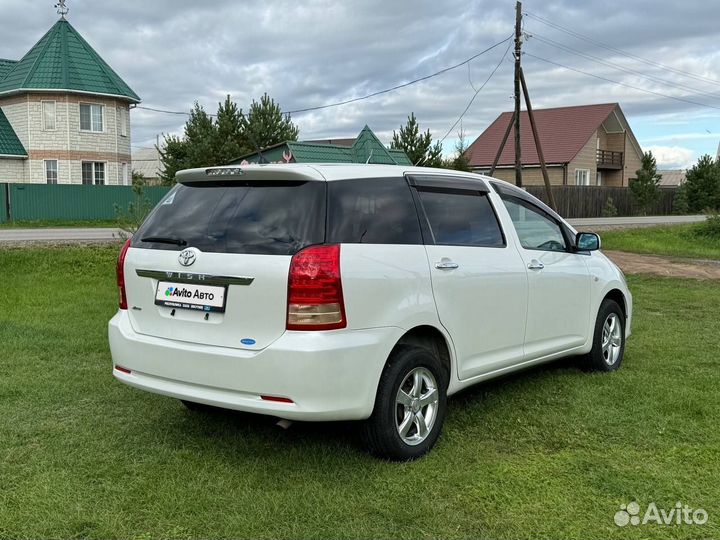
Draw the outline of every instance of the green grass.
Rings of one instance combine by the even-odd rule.
[[[102,227],[117,228],[118,224],[117,220],[35,220],[33,221],[17,221],[0,223],[0,228],[10,229],[13,228],[100,228]]]
[[[376,460],[362,452],[353,424],[295,424],[285,432],[268,419],[233,413],[190,413],[178,401],[130,389],[112,379],[105,324],[115,311],[114,247],[0,250],[0,538],[66,537],[71,538],[226,538],[245,537],[268,538],[415,538],[530,538],[707,538],[720,536],[720,348],[720,283],[630,276],[637,316],[622,370],[613,374],[586,374],[565,361],[480,386],[451,399],[444,435],[430,456],[412,463],[396,464]],[[711,519],[706,525],[616,527],[612,519],[620,504],[635,500],[670,509],[677,501],[707,510]]]
[[[720,237],[713,238],[696,234],[698,224],[688,224],[604,231],[600,233],[603,249],[672,256],[679,257],[714,259],[720,259]]]

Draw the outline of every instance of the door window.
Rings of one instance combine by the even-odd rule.
[[[502,199],[513,223],[520,241],[523,248],[527,249],[551,251],[566,251],[567,247],[565,239],[560,226],[557,222],[540,209],[529,203],[513,197],[503,196]]]
[[[443,191],[439,189],[432,189],[420,188],[418,191],[432,236],[435,245],[448,245],[490,247],[505,247],[504,238],[494,211],[486,193],[455,191]]]

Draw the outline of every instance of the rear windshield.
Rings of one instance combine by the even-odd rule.
[[[220,253],[291,255],[309,245],[324,242],[325,214],[325,182],[234,182],[201,182],[177,185],[156,208],[134,236],[132,242],[132,247],[172,250],[195,247],[202,251]]]

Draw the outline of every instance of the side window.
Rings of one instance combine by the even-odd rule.
[[[327,241],[331,243],[402,244],[422,244],[422,238],[416,209],[409,186],[404,178],[381,178],[334,181],[328,182],[328,220]]]
[[[505,247],[505,242],[497,218],[486,194],[475,192],[450,191],[418,189],[418,191],[435,245],[452,245],[486,247]]]
[[[502,199],[516,230],[522,247],[529,249],[551,251],[566,251],[567,246],[560,225],[541,210],[526,202],[513,197],[503,196]]]

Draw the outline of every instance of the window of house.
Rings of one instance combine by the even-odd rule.
[[[54,131],[56,128],[56,101],[42,101],[43,130],[48,131]]]
[[[100,132],[104,132],[104,105],[92,104],[80,103],[80,129],[83,131]]]
[[[590,170],[586,169],[575,169],[575,184],[581,186],[590,186]]]
[[[120,182],[118,182],[122,185],[129,185],[128,165],[127,163],[123,163],[121,164],[120,175]]]
[[[58,184],[58,160],[44,160],[46,179],[47,184]]]
[[[82,162],[82,182],[86,185],[105,185],[105,174],[106,164],[103,162]]]
[[[120,135],[127,138],[127,118],[126,111],[122,108],[118,106],[117,111],[119,123],[119,127]]]

